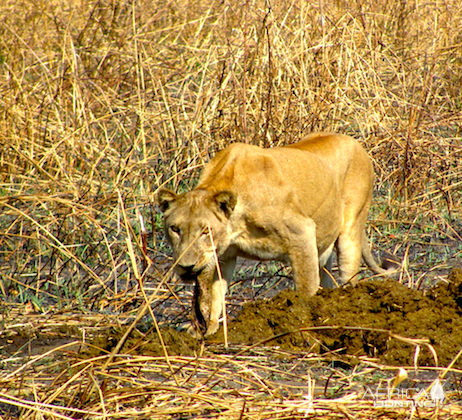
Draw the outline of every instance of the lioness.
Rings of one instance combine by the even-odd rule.
[[[373,180],[373,167],[367,153],[356,140],[348,136],[329,133],[313,133],[294,145],[267,149],[239,143],[233,144],[217,154],[206,166],[196,188],[189,192],[179,195],[167,189],[159,190],[158,201],[164,215],[166,233],[177,261],[176,271],[183,279],[196,281],[193,315],[206,337],[217,331],[222,308],[222,299],[232,278],[237,256],[260,260],[277,260],[290,262],[297,291],[307,296],[315,295],[319,287],[333,287],[333,280],[323,267],[330,271],[334,244],[337,250],[340,281],[356,283],[362,256],[370,268],[377,273],[387,272],[374,261],[369,249],[364,228],[372,196]],[[219,256],[218,273],[215,255]]]

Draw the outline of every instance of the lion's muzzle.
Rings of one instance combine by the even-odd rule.
[[[202,270],[196,270],[195,265],[185,266],[181,265],[177,265],[175,269],[175,271],[180,277],[183,281],[192,282],[192,281],[196,281]]]

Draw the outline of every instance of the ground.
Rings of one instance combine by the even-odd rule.
[[[152,320],[147,314],[135,324],[133,315],[109,315],[105,317],[71,313],[40,315],[31,310],[29,314],[17,314],[14,320],[4,315],[7,334],[0,340],[3,356],[18,360],[18,365],[8,364],[11,378],[22,377],[26,383],[31,374],[19,362],[25,358],[30,360],[38,382],[55,370],[68,365],[69,373],[58,375],[80,389],[89,365],[95,376],[101,378],[100,391],[106,394],[107,380],[116,387],[127,381],[144,389],[146,402],[152,400],[155,393],[165,388],[184,392],[199,393],[194,399],[220,398],[224,401],[232,395],[249,404],[249,416],[263,400],[272,409],[271,414],[283,418],[307,418],[321,413],[335,417],[340,403],[349,412],[368,416],[372,411],[392,418],[400,411],[383,408],[386,400],[399,401],[412,390],[414,397],[406,401],[425,401],[431,408],[421,409],[421,418],[431,418],[435,413],[429,390],[436,378],[440,378],[445,394],[445,405],[438,408],[440,418],[451,418],[462,413],[460,402],[462,398],[461,378],[462,308],[462,269],[454,269],[446,280],[425,291],[411,289],[392,279],[378,279],[360,282],[358,286],[321,291],[314,297],[305,299],[290,288],[280,288],[291,284],[289,278],[276,284],[273,298],[260,298],[238,305],[236,295],[232,301],[240,307],[228,322],[228,347],[224,345],[223,329],[206,341],[197,340],[171,326],[185,320],[186,308],[171,299],[164,300],[161,306],[154,306],[154,312],[165,311],[160,330],[162,341]],[[214,409],[183,402],[180,408],[171,401],[162,413],[174,413],[184,419],[206,414],[206,418],[219,418],[218,412],[235,413],[236,405]],[[0,409],[6,418],[16,418],[20,412],[15,405],[3,404]],[[400,367],[406,370],[407,378],[394,389],[391,385]],[[97,401],[80,393],[80,406],[88,410]],[[308,383],[312,384],[311,405],[307,403]],[[156,418],[152,408],[146,403],[150,418]],[[279,400],[277,409],[271,405]],[[60,380],[55,378],[53,382],[60,385]]]

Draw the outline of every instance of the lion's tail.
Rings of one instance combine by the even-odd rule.
[[[368,244],[368,239],[365,232],[363,232],[362,249],[362,255],[364,260],[370,269],[377,274],[387,274],[389,275],[397,271],[400,267],[400,263],[390,256],[382,258],[381,266],[376,262],[372,254]]]

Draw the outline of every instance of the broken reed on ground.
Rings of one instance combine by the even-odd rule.
[[[305,418],[312,416],[334,417],[346,412],[358,419],[365,419],[377,415],[387,420],[390,410],[374,407],[373,401],[361,398],[363,390],[359,389],[334,398],[324,392],[321,386],[316,387],[313,400],[307,400],[299,396],[301,389],[289,386],[281,387],[276,379],[278,375],[286,377],[296,376],[276,368],[267,360],[267,354],[242,357],[232,357],[220,356],[203,358],[170,357],[170,363],[175,369],[174,379],[164,358],[142,357],[121,357],[102,371],[101,367],[105,361],[104,357],[81,361],[73,358],[54,364],[56,368],[71,367],[72,376],[65,374],[55,378],[53,382],[54,391],[47,385],[45,390],[42,385],[50,373],[47,369],[33,370],[11,377],[17,381],[17,376],[36,383],[34,390],[37,394],[47,396],[40,403],[0,392],[0,404],[9,405],[12,416],[15,410],[23,409],[23,418],[81,418],[110,418],[115,411],[118,418],[163,418],[167,415],[189,418],[200,416],[211,418],[221,418],[240,419],[244,413],[247,419],[260,419],[270,416],[274,418]],[[361,375],[372,372],[376,369],[372,365],[361,372],[346,373],[339,370],[330,383],[346,387]],[[439,419],[454,418],[462,414],[460,407],[438,409]],[[419,419],[434,418],[436,410],[423,408],[419,410]],[[294,391],[297,395],[282,397],[281,392],[284,388]],[[305,361],[317,364],[319,359],[306,357]],[[67,406],[72,401],[79,402],[74,406]],[[162,378],[162,385],[159,385],[158,377]]]
[[[140,269],[144,258],[138,237],[137,208],[154,231],[160,227],[160,217],[151,209],[150,200],[159,186],[190,188],[208,158],[234,140],[269,146],[295,142],[303,133],[321,130],[342,132],[360,139],[374,160],[377,177],[375,220],[378,247],[410,258],[406,281],[425,279],[432,266],[412,260],[412,247],[425,234],[425,238],[451,244],[460,239],[462,90],[460,80],[462,34],[454,28],[462,27],[462,7],[457,0],[424,3],[392,1],[368,2],[293,2],[285,5],[260,1],[235,2],[193,1],[160,2],[128,1],[6,1],[0,5],[0,252],[0,295],[6,303],[31,301],[40,312],[65,307],[100,309],[125,297],[124,293],[139,280],[159,282],[168,269],[154,263],[147,274]],[[40,403],[55,403],[30,376],[20,377]],[[460,260],[461,250],[447,250],[446,262],[427,260],[446,269]],[[86,385],[100,395],[107,395],[99,380],[88,373]],[[69,377],[70,405],[77,397],[75,377]],[[154,253],[155,237],[149,238],[149,256],[162,255],[162,247]],[[106,401],[95,401],[93,409],[104,413]]]

